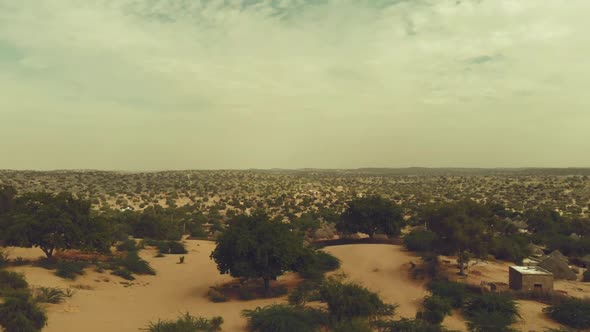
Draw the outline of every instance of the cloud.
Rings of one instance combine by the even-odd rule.
[[[394,129],[409,142],[416,138],[414,129],[424,123],[436,129],[439,114],[446,114],[466,128],[479,125],[472,115],[493,114],[498,120],[490,120],[490,126],[517,131],[516,123],[536,116],[547,117],[547,109],[554,109],[553,117],[566,105],[571,105],[576,119],[590,120],[585,110],[585,88],[590,70],[586,64],[590,51],[584,32],[588,27],[584,13],[590,10],[590,3],[585,0],[558,1],[512,0],[451,1],[443,0],[394,1],[376,0],[266,0],[262,1],[112,0],[79,1],[75,0],[0,0],[0,87],[8,93],[0,101],[0,129],[5,139],[18,133],[17,127],[30,127],[25,118],[53,119],[71,124],[55,140],[55,146],[63,152],[63,165],[74,165],[64,142],[75,140],[80,132],[109,131],[118,120],[144,122],[129,135],[110,133],[118,138],[109,143],[120,155],[147,140],[155,130],[163,134],[163,144],[169,148],[176,141],[193,141],[188,124],[210,124],[211,128],[194,134],[213,146],[197,148],[210,160],[205,167],[295,167],[287,152],[250,159],[238,152],[235,158],[209,155],[212,151],[234,152],[235,134],[253,146],[264,147],[260,154],[281,150],[304,141],[304,135],[330,134],[334,139],[323,138],[326,149],[345,151],[337,142],[364,141],[367,131],[382,132],[380,141],[375,138],[371,144],[389,144],[381,138]],[[310,157],[317,149],[302,145],[296,149],[308,152],[309,166],[404,165],[401,161],[375,154],[365,156],[367,165],[341,151],[333,160]],[[118,160],[103,154],[105,168],[141,168],[140,162]],[[178,153],[173,156],[186,168],[197,167],[203,162]],[[447,133],[443,125],[432,134],[449,136],[448,141],[460,140],[469,130]],[[251,129],[265,130],[279,136],[275,141],[251,136]],[[35,143],[43,138],[31,138],[29,145],[10,149],[38,153]],[[408,163],[436,164],[436,158],[429,161],[408,155]],[[418,144],[414,149],[428,153],[432,149]],[[173,129],[178,118],[186,132]],[[148,167],[174,167],[162,161]],[[15,162],[5,167],[36,167]],[[492,159],[483,158],[473,163],[494,163]],[[367,129],[349,131],[354,124]],[[467,156],[452,159],[469,163]],[[170,124],[162,132],[157,124]],[[581,131],[576,139],[589,138]],[[76,115],[64,121],[64,114]]]

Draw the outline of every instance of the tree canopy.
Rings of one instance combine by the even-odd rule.
[[[220,272],[224,274],[229,274],[234,277],[253,278],[262,278],[266,289],[269,288],[270,280],[274,280],[279,276],[290,270],[297,260],[303,249],[303,239],[296,232],[291,231],[290,225],[277,221],[271,221],[268,215],[261,211],[255,211],[251,216],[241,215],[237,216],[229,222],[227,227],[217,239],[217,245],[210,257],[214,260]]]
[[[356,199],[349,202],[347,208],[340,217],[340,219],[336,225],[338,230],[345,233],[354,233],[359,232],[367,234],[372,237],[376,233],[383,233],[389,236],[394,236],[399,235],[403,224],[402,209],[397,205],[379,196],[370,196]]]
[[[436,242],[435,248],[444,254],[459,254],[460,273],[464,275],[464,268],[465,264],[469,259],[469,255],[483,256],[488,251],[488,247],[491,240],[491,235],[487,228],[493,215],[486,206],[470,200],[452,203],[448,203],[432,206],[424,211],[424,217],[428,229],[436,234],[438,238]]]
[[[3,237],[5,244],[27,247],[39,247],[48,257],[52,257],[55,249],[67,249],[108,250],[110,243],[110,233],[105,219],[95,218],[91,215],[90,202],[79,199],[68,193],[61,193],[56,195],[44,192],[37,193],[27,193],[14,199],[13,208],[1,222],[4,230]]]

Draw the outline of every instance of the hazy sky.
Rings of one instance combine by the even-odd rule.
[[[0,0],[0,168],[23,169],[93,168],[123,170],[302,167],[342,168],[423,166],[496,167],[529,166],[590,166],[590,0],[396,0],[336,1],[282,0],[276,1],[118,0]]]

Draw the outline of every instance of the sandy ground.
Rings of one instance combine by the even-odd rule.
[[[221,276],[208,256],[214,247],[213,243],[205,241],[186,241],[189,250],[185,264],[177,264],[178,257],[172,255],[162,258],[154,258],[155,252],[147,250],[141,254],[158,272],[158,276],[141,276],[129,287],[124,280],[106,273],[100,274],[91,269],[73,282],[56,277],[51,271],[29,266],[15,267],[11,270],[24,272],[30,284],[34,286],[70,287],[83,286],[74,296],[63,304],[48,305],[49,325],[44,331],[53,332],[85,331],[89,332],[110,331],[136,331],[152,320],[174,318],[179,314],[187,311],[194,315],[209,317],[219,315],[224,318],[223,331],[245,331],[246,321],[241,316],[241,310],[283,301],[284,299],[259,300],[244,302],[240,301],[216,304],[209,301],[205,296],[210,286],[232,280],[227,276]],[[419,259],[398,246],[380,245],[348,245],[326,249],[342,260],[342,271],[351,278],[380,293],[387,302],[400,304],[397,313],[404,317],[414,317],[421,300],[426,294],[422,283],[411,280],[407,273],[407,263]],[[9,248],[10,257],[36,258],[43,255],[39,249]]]
[[[215,264],[208,258],[214,247],[214,243],[203,241],[186,241],[189,251],[184,264],[177,264],[178,256],[171,255],[163,258],[154,258],[155,251],[143,251],[142,256],[156,269],[158,276],[139,276],[132,286],[125,288],[124,280],[106,273],[100,274],[88,269],[86,274],[72,282],[56,277],[51,271],[33,267],[16,267],[11,270],[24,272],[30,284],[34,286],[70,287],[74,285],[90,286],[92,290],[80,290],[64,304],[48,305],[49,320],[46,332],[72,332],[137,331],[151,321],[156,321],[160,318],[171,319],[187,311],[194,315],[209,317],[220,315],[224,318],[223,331],[244,331],[246,322],[241,316],[241,310],[267,305],[278,300],[261,300],[242,302],[212,303],[205,296],[210,286],[231,280],[230,276],[223,276],[218,273]],[[13,256],[34,257],[36,250],[15,248],[10,250]]]
[[[412,261],[418,263],[421,259],[416,255],[407,251],[401,246],[377,245],[349,245],[329,247],[325,250],[342,260],[342,271],[352,280],[359,282],[371,290],[379,293],[386,302],[399,305],[395,312],[398,317],[414,318],[421,305],[423,298],[429,294],[424,285],[425,283],[414,280],[410,277],[408,263]],[[466,330],[465,323],[459,313],[455,313],[451,316],[446,318],[443,324],[450,329],[461,330]]]
[[[62,304],[48,305],[49,325],[44,331],[51,332],[68,332],[137,331],[151,321],[174,318],[185,312],[204,317],[220,316],[224,317],[223,331],[245,331],[246,321],[241,315],[242,310],[284,301],[280,299],[229,302],[216,304],[205,298],[210,286],[230,281],[231,277],[220,275],[209,257],[215,243],[204,241],[186,241],[188,253],[184,264],[177,264],[178,256],[172,255],[162,258],[155,258],[155,250],[144,250],[141,254],[157,271],[157,276],[141,276],[129,286],[125,280],[107,273],[101,274],[88,268],[86,274],[73,281],[65,280],[54,276],[52,271],[28,266],[10,268],[25,273],[31,286],[80,287],[75,295]],[[361,283],[368,288],[379,293],[386,302],[398,304],[397,317],[413,318],[427,292],[423,282],[412,280],[408,272],[408,262],[419,262],[418,257],[399,246],[383,245],[346,245],[325,248],[342,261],[341,271],[350,279]],[[530,301],[518,301],[522,318],[514,327],[522,331],[540,331],[560,327],[542,314],[543,304]],[[479,285],[481,281],[507,281],[509,264],[498,262],[483,262],[470,268],[471,275],[465,281]],[[573,295],[586,296],[590,295],[590,286],[579,282],[557,281],[555,287]],[[9,248],[8,252],[11,257],[36,258],[43,255],[39,249]],[[464,320],[458,311],[446,318],[443,325],[455,330],[466,330]],[[449,275],[453,275],[454,267],[448,262]]]

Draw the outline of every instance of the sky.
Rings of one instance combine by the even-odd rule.
[[[127,170],[287,168],[428,167],[590,167],[590,29],[588,0],[277,0],[210,0],[0,0],[0,169],[90,169]]]

